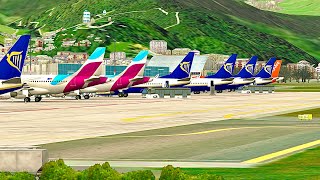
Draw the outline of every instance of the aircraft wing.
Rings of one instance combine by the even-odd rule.
[[[182,79],[177,80],[179,81],[190,81],[192,79],[190,78],[184,78]]]
[[[143,80],[144,77],[138,76],[129,80],[131,82],[135,82],[141,80]]]
[[[102,78],[104,77],[101,76],[93,76],[85,80],[86,83],[89,83],[94,81],[98,81]],[[107,82],[110,82],[112,80],[109,78],[108,77]]]
[[[261,78],[264,80],[270,80],[270,81],[274,79],[275,78]]]
[[[248,81],[254,81],[256,79],[254,78],[246,78],[243,80]]]

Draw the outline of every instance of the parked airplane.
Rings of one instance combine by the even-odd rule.
[[[225,89],[233,90],[237,89],[242,86],[252,84],[250,83],[254,83],[255,77],[254,79],[254,74],[256,63],[258,58],[257,56],[253,56],[248,62],[239,72],[237,75],[233,76],[234,78],[233,82],[230,84],[225,85],[221,85],[219,88],[219,90],[227,90]]]
[[[21,75],[28,48],[28,46],[30,39],[30,35],[22,35],[17,41],[2,59],[0,62],[0,94],[3,94],[11,92],[21,88],[22,86],[21,79]]]
[[[42,95],[60,94],[62,93],[67,94],[72,91],[76,91],[82,88],[88,87],[107,82],[107,77],[101,76],[102,72],[101,64],[102,64],[106,48],[102,47],[98,47],[93,53],[81,68],[75,73],[71,75],[28,75],[22,76],[22,81],[25,85],[19,90],[6,95],[6,96],[17,98],[24,98],[24,102],[30,102],[30,97],[35,95],[35,101],[39,103],[42,99]],[[78,92],[77,99],[81,98]]]
[[[234,54],[230,56],[230,57],[224,64],[216,74],[202,78],[197,78],[191,79],[191,82],[183,87],[190,88],[192,92],[196,94],[200,94],[201,91],[209,91],[211,86],[214,85],[216,89],[220,92],[221,91],[222,93],[222,90],[218,89],[224,85],[233,83],[233,72],[237,56],[237,54]]]
[[[123,90],[123,93],[127,96],[129,92],[130,93],[141,93],[144,89],[151,88],[159,88],[163,87],[165,88],[182,86],[188,84],[190,81],[190,72],[191,70],[194,57],[194,52],[189,52],[186,56],[174,70],[173,72],[168,75],[153,78],[152,81],[145,83],[141,84],[133,84],[133,86],[125,90]]]
[[[272,72],[274,69],[275,61],[276,63],[276,58],[272,57],[274,58],[270,58],[270,59],[266,64],[261,70],[258,74],[255,75],[254,85],[264,85],[272,83],[272,82],[274,78],[272,78]]]
[[[148,82],[153,79],[149,77],[145,77],[143,76],[145,67],[147,61],[148,51],[141,51],[132,61],[128,67],[120,74],[112,78],[111,82],[90,87],[86,88],[80,90],[80,93],[85,94],[85,98],[88,99],[89,97],[88,93],[95,93],[112,92],[131,87],[132,85],[144,83]],[[119,97],[125,96],[126,98],[127,94],[121,93],[120,92]]]

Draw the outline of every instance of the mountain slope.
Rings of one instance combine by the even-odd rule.
[[[317,0],[302,0],[298,1],[294,0],[284,0],[278,4],[281,9],[279,12],[287,14],[300,15],[301,15],[320,16],[320,8],[319,1]]]
[[[194,49],[198,49],[205,53],[221,53],[226,54],[235,53],[239,53],[241,58],[256,54],[265,60],[271,56],[276,56],[284,59],[290,62],[295,62],[304,59],[317,64],[317,61],[313,56],[320,57],[317,53],[320,44],[319,40],[320,32],[316,31],[320,28],[320,18],[316,17],[292,16],[263,11],[257,9],[237,0],[205,0],[200,2],[195,0],[138,0],[134,1],[124,0],[102,0],[98,1],[92,0],[68,1],[66,0],[62,1],[52,10],[40,13],[36,13],[24,19],[25,23],[36,21],[40,22],[40,26],[45,25],[44,30],[53,30],[63,27],[67,28],[75,25],[81,23],[82,12],[87,9],[93,14],[101,14],[104,9],[109,12],[107,17],[100,19],[93,17],[98,21],[93,25],[98,26],[108,23],[106,18],[110,16],[115,23],[111,25],[99,29],[101,36],[105,40],[106,46],[112,42],[104,36],[109,35],[119,41],[137,43],[147,46],[150,40],[155,39],[166,39],[170,48],[179,47],[188,47]],[[84,37],[96,30],[80,30],[74,31],[77,38]],[[168,29],[166,27],[176,24],[176,12],[179,12],[179,16],[180,24]],[[169,13],[167,15],[156,8],[161,8]],[[125,25],[127,28],[119,28],[118,25]],[[70,31],[75,30],[72,27]],[[309,52],[312,56],[304,51]]]

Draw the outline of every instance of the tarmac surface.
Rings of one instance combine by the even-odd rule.
[[[103,97],[77,101],[72,99],[43,99],[43,102],[37,103],[33,102],[26,104],[19,100],[0,100],[0,136],[4,138],[0,142],[0,146],[22,146],[41,145],[49,150],[49,158],[63,158],[71,164],[84,163],[88,161],[112,161],[121,165],[121,161],[134,162],[178,162],[182,163],[193,162],[222,164],[226,162],[235,163],[234,167],[251,159],[271,154],[267,157],[251,162],[258,163],[274,159],[272,153],[319,140],[320,134],[320,121],[316,119],[311,122],[301,122],[296,118],[287,118],[273,115],[300,110],[320,107],[320,93],[286,93],[264,94],[249,94],[227,93],[214,96],[204,95],[195,95],[190,99],[143,99],[138,96],[126,98],[111,98]],[[281,154],[277,157],[299,151],[299,148]],[[317,143],[304,145],[304,149]]]

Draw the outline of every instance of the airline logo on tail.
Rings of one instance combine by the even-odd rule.
[[[254,74],[254,64],[246,64],[245,66],[245,70],[252,75]]]
[[[225,71],[226,71],[232,75],[233,69],[233,63],[225,63],[224,66]]]
[[[270,76],[272,72],[272,65],[266,65],[264,68],[265,72],[266,71]]]
[[[189,74],[190,72],[190,62],[182,62],[181,64],[180,62],[180,66],[181,70]]]
[[[22,55],[23,51],[19,52],[16,52],[14,51],[9,54],[7,54],[7,61],[9,64],[11,66],[16,69],[20,72],[21,72],[20,70],[22,67],[23,66],[22,61]]]

